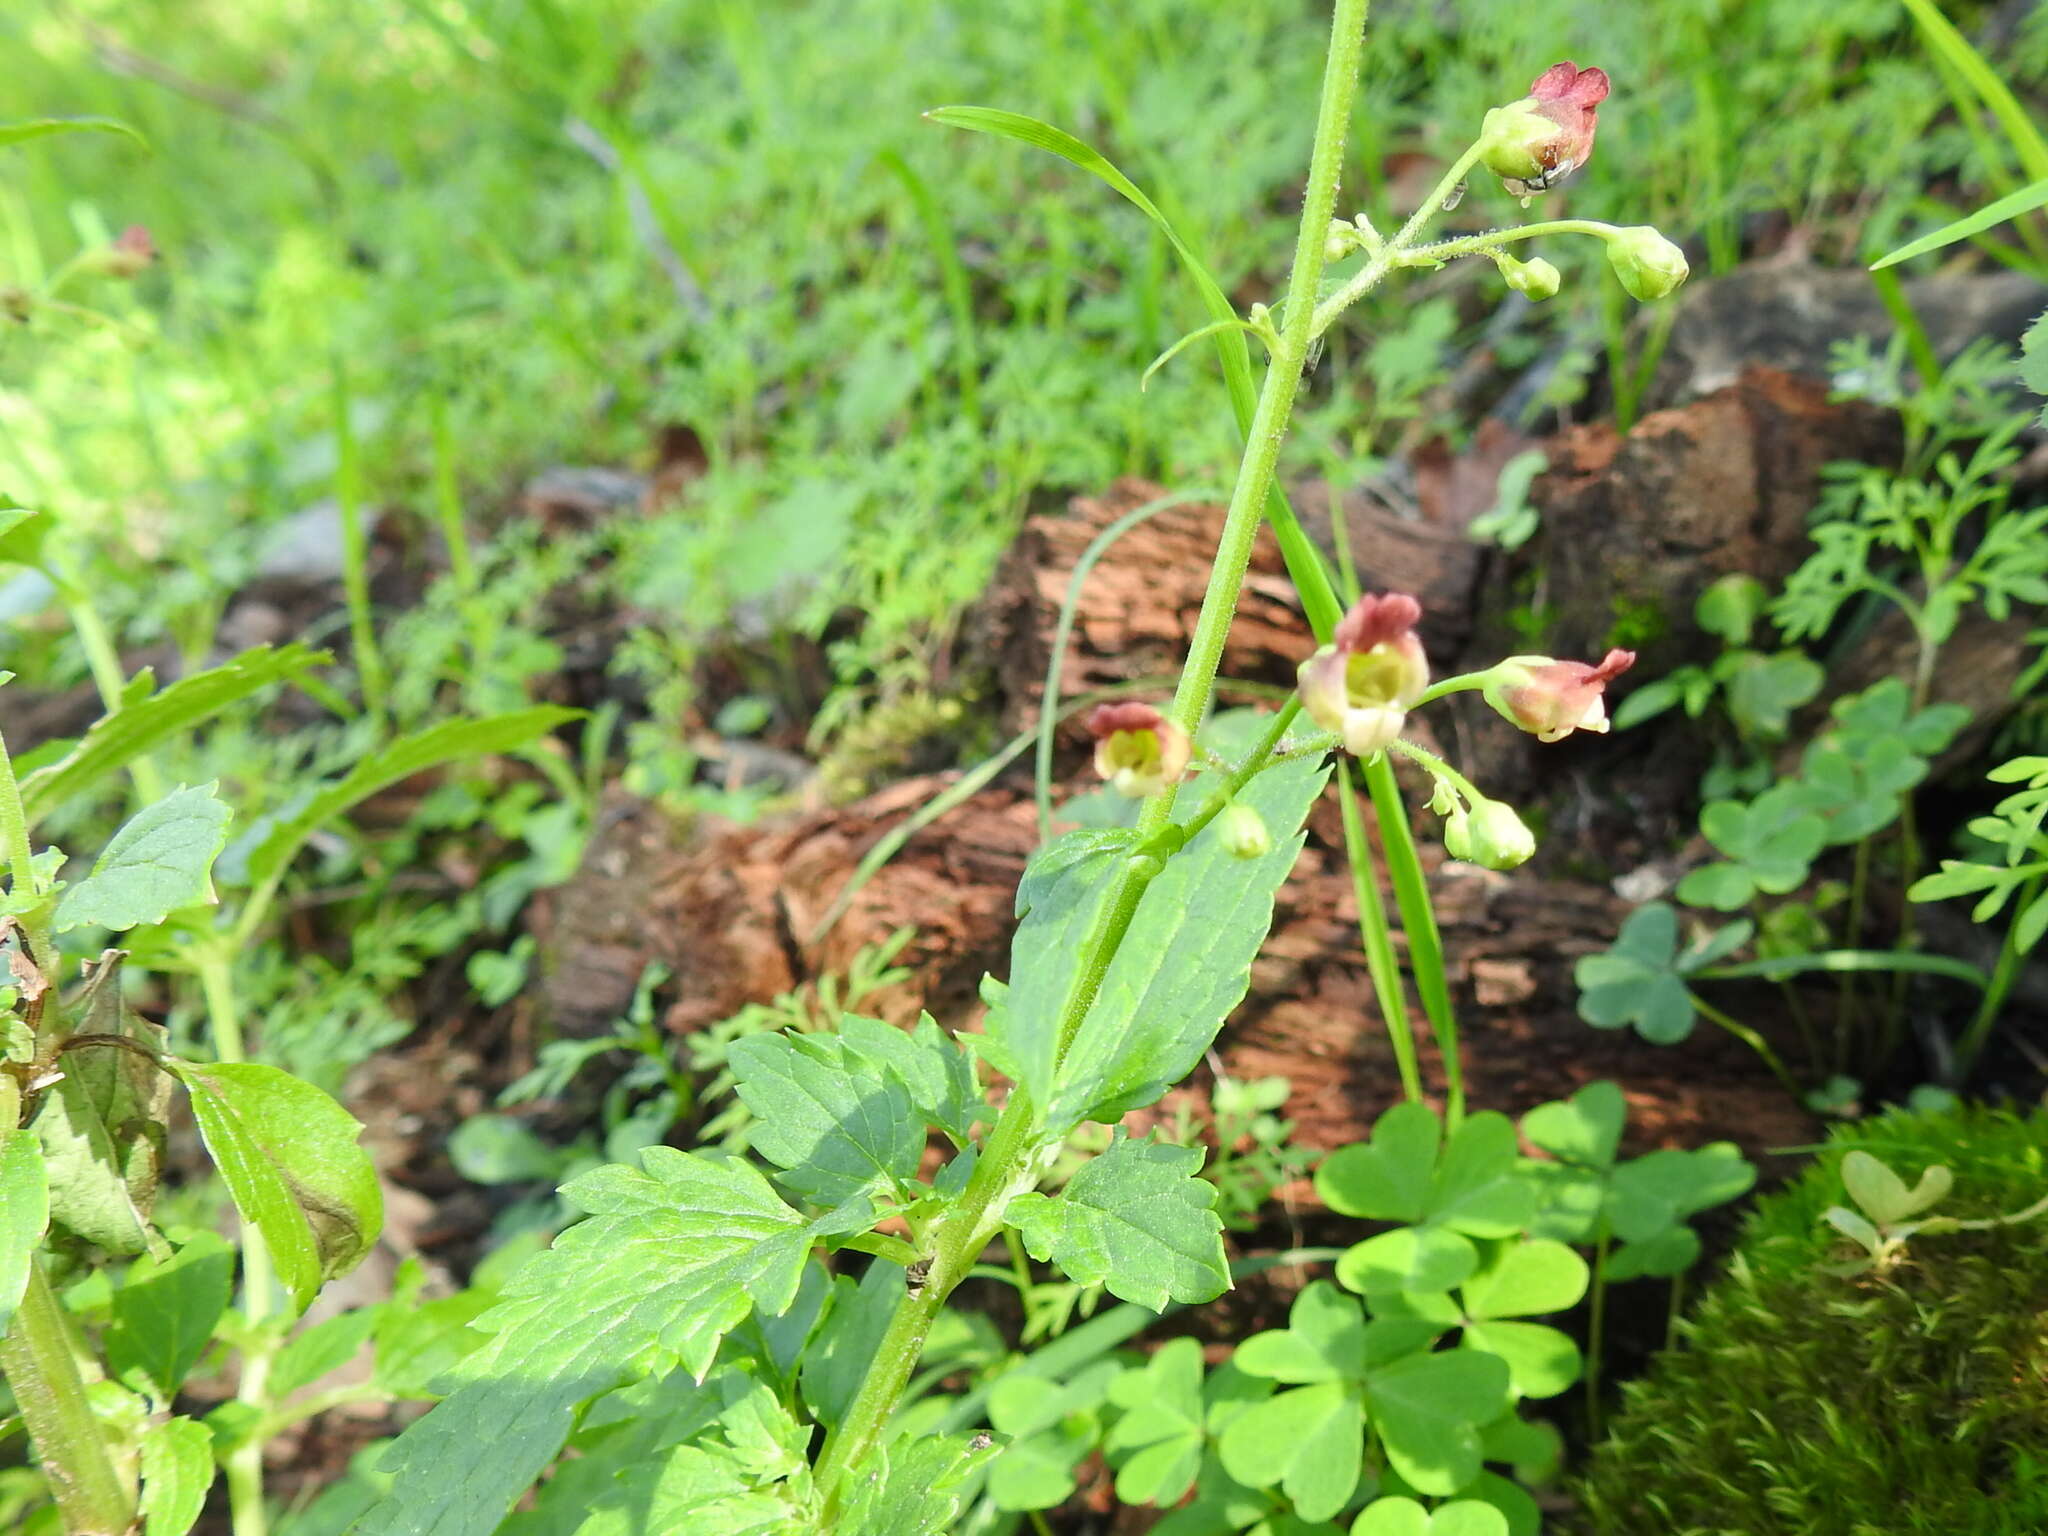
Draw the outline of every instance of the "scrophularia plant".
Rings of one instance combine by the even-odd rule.
[[[1336,217],[1337,183],[1364,45],[1367,0],[1336,0],[1293,264],[1283,298],[1240,316],[1183,241],[1174,245],[1202,282],[1245,443],[1203,603],[1171,701],[1106,705],[1089,718],[1097,771],[1135,804],[1134,826],[1086,828],[1049,841],[1024,872],[1007,978],[985,981],[986,1022],[971,1051],[930,1022],[911,1033],[849,1016],[836,1031],[748,1036],[731,1046],[730,1071],[753,1117],[753,1160],[661,1147],[583,1176],[564,1193],[590,1215],[508,1279],[441,1403],[401,1435],[384,1462],[392,1488],[353,1528],[354,1536],[487,1536],[567,1444],[581,1459],[537,1494],[537,1516],[596,1487],[688,1488],[690,1529],[940,1536],[1005,1444],[978,1420],[901,1414],[946,1300],[999,1240],[1085,1286],[1155,1309],[1210,1300],[1231,1282],[1200,1150],[1119,1133],[1075,1170],[1071,1136],[1086,1121],[1115,1126],[1193,1072],[1246,987],[1315,799],[1339,784],[1368,957],[1409,1099],[1422,1096],[1391,933],[1353,785],[1370,795],[1415,981],[1445,1061],[1447,1131],[1464,1123],[1455,1033],[1440,945],[1391,754],[1421,763],[1456,851],[1503,867],[1528,858],[1535,841],[1520,817],[1403,735],[1410,714],[1451,691],[1490,689],[1511,722],[1546,739],[1605,726],[1601,692],[1627,661],[1576,664],[1531,657],[1431,684],[1413,596],[1378,592],[1345,607],[1277,487],[1278,460],[1308,359],[1345,312],[1395,272],[1482,255],[1531,298],[1558,291],[1558,268],[1510,248],[1550,233],[1600,238],[1633,293],[1666,293],[1684,277],[1684,257],[1660,237],[1588,221],[1557,220],[1425,242],[1427,227],[1482,162],[1521,198],[1539,194],[1586,166],[1609,81],[1601,71],[1560,63],[1488,120],[1398,231]],[[1239,759],[1187,782],[1257,533],[1270,520],[1316,639],[1292,696]],[[1095,151],[1047,124],[987,108],[948,107],[931,119],[1053,150],[1163,216]],[[1506,1405],[1505,1375],[1470,1409],[1443,1402],[1442,1433],[1470,1444]],[[1472,1354],[1418,1341],[1413,1373],[1460,1375]],[[637,1412],[683,1426],[657,1442],[617,1432]],[[648,1389],[678,1369],[692,1384],[687,1414]],[[658,1466],[612,1466],[605,1458],[651,1444]],[[1246,332],[1270,352],[1262,383],[1253,388]],[[1275,1511],[1260,1497],[1231,1529]],[[936,1174],[925,1155],[935,1138],[949,1150]],[[1066,1182],[1039,1188],[1057,1158]]]

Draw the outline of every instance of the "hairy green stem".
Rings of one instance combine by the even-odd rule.
[[[1202,608],[1171,709],[1173,717],[1191,736],[1206,711],[1257,533],[1275,483],[1278,456],[1312,337],[1313,308],[1359,68],[1369,0],[1337,0],[1283,330],[1247,432],[1245,450]],[[959,1202],[941,1224],[923,1285],[904,1296],[843,1419],[827,1438],[815,1470],[816,1493],[828,1517],[835,1511],[843,1479],[878,1442],[916,1363],[938,1310],[993,1236],[1011,1196],[1035,1180],[1033,1144],[1040,1110],[1020,1084],[990,1134]],[[1088,944],[1060,1029],[1062,1053],[1085,1015],[1159,861],[1142,855],[1126,861],[1118,887]],[[1172,790],[1148,801],[1137,828],[1141,847],[1167,829],[1174,798]]]
[[[1411,254],[1412,243],[1456,187],[1463,182],[1483,152],[1483,144],[1476,140],[1454,163],[1393,238],[1371,253],[1365,265],[1325,301],[1315,306],[1311,322],[1310,336],[1322,336],[1342,313],[1378,285],[1391,270],[1405,264],[1404,258]],[[1292,297],[1290,293],[1290,324],[1292,316]]]
[[[136,1490],[119,1475],[89,1400],[68,1321],[37,1260],[31,1260],[26,1289],[5,1339],[0,1341],[0,1371],[7,1379],[68,1536],[127,1536],[137,1516]]]
[[[236,1398],[262,1417],[271,1411],[268,1379],[279,1342],[265,1325],[271,1315],[274,1284],[271,1257],[256,1226],[244,1219],[239,1234],[243,1283],[243,1312],[250,1329],[241,1356]],[[200,950],[196,964],[208,1015],[210,1037],[218,1060],[229,1062],[245,1060],[245,1045],[234,988],[230,955],[216,943]],[[227,1454],[224,1464],[230,1503],[233,1536],[267,1536],[262,1460],[264,1436],[254,1434]]]

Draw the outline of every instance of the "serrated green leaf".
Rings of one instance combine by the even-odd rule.
[[[1222,1221],[1213,1209],[1216,1189],[1197,1176],[1204,1157],[1200,1149],[1132,1139],[1119,1129],[1109,1148],[1082,1166],[1056,1198],[1031,1192],[1013,1198],[1004,1218],[1019,1231],[1035,1257],[1055,1263],[1068,1277],[1082,1284],[1101,1284],[1121,1299],[1162,1311],[1169,1300],[1192,1304],[1211,1300],[1229,1287],[1229,1272],[1221,1241]]]
[[[833,1277],[831,1298],[823,1323],[801,1355],[800,1380],[804,1401],[820,1424],[836,1427],[872,1364],[876,1351],[906,1289],[904,1266],[877,1259],[857,1283],[849,1274]]]
[[[177,1063],[172,1068],[187,1087],[203,1141],[242,1215],[260,1230],[281,1282],[302,1311],[325,1281],[354,1268],[375,1241],[383,1221],[382,1195],[373,1164],[357,1142],[363,1127],[327,1093],[276,1068],[256,1063]]]
[[[1505,1361],[1487,1352],[1463,1350],[1411,1355],[1375,1369],[1367,1376],[1366,1393],[1372,1421],[1382,1438],[1392,1467],[1415,1489],[1433,1495],[1452,1495],[1474,1481],[1481,1467],[1481,1428],[1499,1418],[1511,1401],[1510,1372]]]
[[[368,1345],[382,1318],[379,1306],[371,1305],[343,1312],[304,1329],[293,1337],[275,1359],[268,1385],[273,1397],[280,1401],[348,1364]]]
[[[1046,1111],[1049,1132],[1060,1136],[1084,1118],[1112,1124],[1134,1109],[1150,1105],[1193,1070],[1249,987],[1251,964],[1270,926],[1275,895],[1294,867],[1302,842],[1301,829],[1328,773],[1320,757],[1305,754],[1257,774],[1236,798],[1260,816],[1271,836],[1271,850],[1259,858],[1243,859],[1229,851],[1222,822],[1213,822],[1177,853],[1147,888],[1085,1020],[1058,1072],[1058,1088]]]
[[[814,1203],[831,1208],[880,1188],[893,1191],[915,1174],[926,1143],[925,1124],[901,1078],[831,1035],[763,1034],[743,1038],[730,1047],[729,1062],[738,1094],[755,1116],[748,1132],[754,1150],[781,1169],[780,1183]]]
[[[5,1330],[24,1293],[35,1253],[49,1225],[49,1194],[41,1148],[34,1133],[17,1128],[0,1129],[0,1334]]]
[[[970,1477],[1002,1452],[986,1435],[957,1434],[900,1440],[878,1448],[847,1476],[837,1528],[847,1536],[943,1536],[952,1531],[963,1498],[959,1491]]]
[[[507,752],[526,746],[577,716],[578,712],[547,705],[478,719],[454,719],[393,741],[359,762],[349,774],[311,794],[295,813],[272,826],[260,844],[250,851],[243,876],[256,891],[277,880],[312,833],[375,794],[414,775],[452,762]]]
[[[968,1053],[926,1013],[913,1031],[905,1031],[883,1021],[847,1014],[841,1021],[839,1034],[851,1051],[891,1072],[905,1087],[914,1106],[929,1124],[935,1125],[960,1146],[970,1140],[973,1124],[987,1113]]]
[[[237,701],[275,683],[287,681],[331,659],[327,654],[293,643],[275,650],[268,646],[252,648],[219,667],[191,675],[96,722],[70,751],[57,761],[24,777],[20,787],[27,819],[32,824],[60,805],[69,803],[130,762],[183,735]]]
[[[108,1370],[133,1390],[149,1392],[159,1403],[168,1404],[206,1348],[232,1297],[236,1260],[234,1247],[212,1232],[193,1233],[167,1261],[146,1254],[132,1264],[112,1298],[104,1345]]]
[[[1052,1095],[1060,1024],[1077,978],[1077,960],[1112,896],[1128,839],[1108,843],[1085,831],[1066,835],[1043,848],[1028,865],[1018,891],[1022,918],[1011,945],[1010,983],[999,1005],[992,1005],[984,1037],[976,1046],[993,1066],[1031,1091],[1035,1103],[1048,1103]]]
[[[140,1440],[141,1497],[140,1506],[144,1521],[144,1536],[185,1536],[200,1516],[214,1479],[215,1467],[211,1433],[205,1424],[181,1415],[146,1426]]]
[[[58,933],[90,924],[116,933],[155,922],[184,907],[217,901],[210,876],[213,864],[225,843],[231,810],[216,797],[216,783],[178,790],[137,812],[114,834],[86,877],[67,888],[58,903],[53,926]]]
[[[1303,1519],[1324,1520],[1339,1512],[1355,1492],[1361,1470],[1365,1415],[1355,1386],[1333,1381],[1299,1387],[1250,1406],[1224,1429],[1217,1444],[1222,1466],[1240,1483],[1251,1488],[1279,1487]]]
[[[807,1253],[831,1217],[808,1223],[780,1199],[760,1173],[743,1163],[652,1146],[642,1154],[643,1171],[610,1164],[565,1186],[564,1195],[591,1214],[514,1272],[497,1303],[472,1325],[490,1340],[460,1365],[447,1384],[450,1395],[397,1439],[384,1465],[395,1475],[392,1492],[359,1521],[352,1536],[487,1536],[562,1447],[579,1405],[632,1379],[681,1367],[699,1375],[709,1370],[721,1339],[756,1306],[773,1316],[787,1309],[797,1293]]]
[[[154,1202],[166,1139],[165,1118],[175,1082],[153,1059],[165,1047],[166,1031],[125,1005],[121,988],[122,951],[108,950],[94,967],[70,1014],[74,1034],[130,1040],[137,1049],[96,1042],[77,1045],[62,1053],[65,1075],[48,1094],[34,1123],[48,1175],[49,1211],[52,1222],[114,1254],[141,1254],[151,1243],[148,1218]]]

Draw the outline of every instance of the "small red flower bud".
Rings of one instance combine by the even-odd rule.
[[[1134,701],[1100,704],[1090,715],[1087,726],[1096,740],[1094,763],[1097,773],[1119,792],[1134,799],[1157,794],[1179,779],[1191,760],[1192,747],[1186,732],[1150,705]]]
[[[1408,708],[1429,684],[1428,663],[1413,629],[1421,615],[1419,603],[1409,594],[1363,595],[1336,627],[1332,641],[1300,665],[1299,689],[1305,709],[1320,726],[1338,733],[1347,751],[1362,758],[1383,750],[1400,734]]]
[[[1629,669],[1635,659],[1635,652],[1612,648],[1597,666],[1539,656],[1510,657],[1491,670],[1482,692],[1487,701],[1498,713],[1545,742],[1555,742],[1577,730],[1605,733],[1609,727],[1604,704],[1605,685]]]
[[[1597,126],[1597,108],[1610,92],[1609,76],[1597,68],[1582,70],[1567,60],[1551,66],[1532,83],[1528,97],[1489,112],[1484,122],[1482,162],[1500,176],[1510,193],[1526,197],[1556,185],[1590,158]]]
[[[132,278],[154,263],[157,253],[152,239],[145,226],[131,225],[98,255],[97,267],[107,275],[116,278]]]

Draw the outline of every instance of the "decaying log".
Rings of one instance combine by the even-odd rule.
[[[980,1028],[979,977],[1006,974],[1014,886],[1037,836],[1027,790],[1000,786],[956,808],[910,839],[818,943],[809,937],[869,846],[946,784],[944,776],[905,782],[855,805],[752,828],[727,828],[691,838],[643,815],[618,818],[572,882],[544,902],[557,1008],[576,1008],[584,1019],[625,1007],[638,968],[616,962],[628,949],[675,972],[666,1025],[686,1035],[815,977],[844,970],[856,952],[909,924],[917,934],[900,958],[911,978],[863,1008],[902,1021],[926,1007],[952,1028]],[[1433,879],[1452,977],[1463,1000],[1465,1054],[1474,1102],[1512,1110],[1567,1093],[1598,1076],[1619,1076],[1640,1099],[1651,1141],[1731,1138],[1749,1146],[1794,1143],[1809,1132],[1801,1112],[1758,1090],[1758,1066],[1738,1047],[1704,1033],[1679,1048],[1651,1048],[1630,1035],[1595,1032],[1573,1017],[1572,961],[1609,943],[1627,907],[1598,885],[1442,865]],[[1278,901],[1273,932],[1254,968],[1250,992],[1219,1040],[1219,1060],[1233,1076],[1286,1075],[1294,1086],[1289,1108],[1305,1146],[1330,1147],[1358,1138],[1400,1093],[1392,1055],[1361,956],[1355,904],[1334,810],[1325,803],[1311,820],[1309,846]],[[609,932],[613,958],[595,966],[568,946],[590,930]],[[593,916],[628,897],[632,918],[604,931]],[[1434,1052],[1424,1048],[1432,1089],[1443,1089]]]

